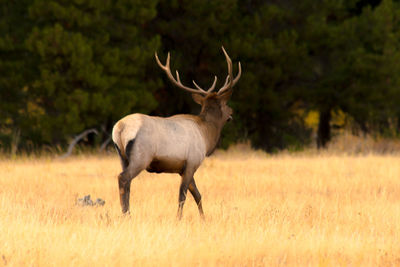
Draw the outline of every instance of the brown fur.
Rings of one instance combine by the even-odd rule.
[[[199,212],[203,218],[201,197],[194,180],[194,174],[206,156],[210,155],[215,149],[219,140],[222,129],[226,122],[231,118],[232,109],[226,104],[232,92],[232,86],[239,80],[241,68],[239,63],[239,74],[234,80],[231,74],[231,65],[227,68],[230,70],[227,81],[222,90],[217,93],[201,90],[189,89],[180,83],[175,83],[182,89],[197,92],[192,95],[195,102],[202,106],[200,114],[196,115],[180,114],[165,118],[140,114],[132,114],[125,117],[116,123],[113,129],[112,137],[120,156],[123,171],[119,174],[118,179],[122,212],[125,213],[129,211],[129,198],[131,181],[143,170],[159,173],[179,173],[182,179],[179,191],[179,200],[178,217],[181,218],[183,205],[186,199],[187,189],[192,194],[198,206]],[[170,75],[168,58],[166,67],[161,67]],[[229,65],[231,62],[224,50]]]

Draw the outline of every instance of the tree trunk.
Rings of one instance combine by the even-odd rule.
[[[331,117],[331,109],[321,110],[320,112],[318,128],[317,139],[317,145],[318,149],[325,148],[326,148],[327,143],[330,141],[331,137],[330,125]]]

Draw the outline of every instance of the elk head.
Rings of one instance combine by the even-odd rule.
[[[228,74],[224,84],[217,92],[214,91],[217,81],[217,77],[216,75],[211,86],[206,90],[202,88],[193,80],[194,88],[183,85],[180,79],[179,72],[176,70],[176,78],[172,75],[170,67],[170,52],[168,54],[165,66],[159,60],[157,53],[155,53],[155,57],[158,64],[164,71],[171,82],[178,87],[191,93],[194,101],[202,106],[199,116],[205,121],[215,123],[220,129],[228,121],[232,119],[232,109],[226,104],[232,93],[232,89],[238,81],[241,75],[241,65],[239,61],[238,66],[238,73],[235,78],[233,77],[232,62],[223,46],[222,49],[226,58],[228,70]]]

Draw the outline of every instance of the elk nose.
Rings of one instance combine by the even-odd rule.
[[[227,120],[227,122],[234,120],[233,119],[232,115],[231,117],[230,115]]]

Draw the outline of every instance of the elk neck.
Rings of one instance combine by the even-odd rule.
[[[222,117],[222,113],[219,107],[216,103],[213,103],[208,105],[204,105],[199,115],[200,119],[200,128],[205,138],[207,149],[206,155],[208,156],[212,154],[216,147],[220,138],[221,132],[225,123]]]

